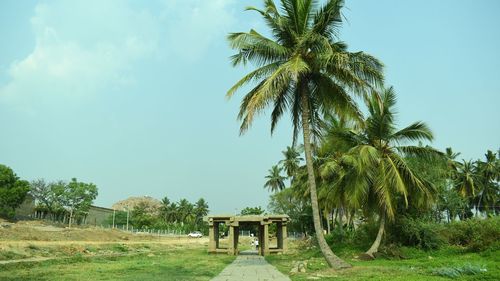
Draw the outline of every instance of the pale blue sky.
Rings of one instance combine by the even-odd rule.
[[[99,185],[99,196],[95,204],[106,206],[129,196],[149,195],[160,199],[167,194],[172,200],[206,198],[214,213],[229,213],[246,206],[267,206],[268,194],[262,187],[267,170],[281,158],[281,152],[291,141],[291,130],[287,118],[283,120],[274,136],[269,135],[269,116],[262,116],[245,136],[239,138],[236,118],[240,96],[228,102],[224,97],[226,90],[249,69],[231,68],[228,58],[232,53],[224,39],[229,31],[266,30],[257,14],[242,11],[247,5],[261,5],[261,1],[239,0],[87,1],[32,1],[2,0],[0,6],[0,116],[2,123],[0,143],[0,163],[10,166],[24,179],[68,180],[72,177]],[[419,120],[427,122],[435,134],[434,146],[441,149],[450,146],[467,158],[481,158],[487,149],[497,150],[500,146],[500,2],[495,0],[468,1],[460,0],[434,1],[347,1],[345,13],[348,21],[342,31],[342,39],[348,43],[352,51],[364,50],[385,62],[387,83],[394,86],[398,94],[399,122],[401,126]]]

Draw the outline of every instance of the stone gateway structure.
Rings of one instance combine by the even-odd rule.
[[[233,215],[209,216],[203,218],[209,225],[209,244],[208,249],[209,253],[226,253],[230,255],[236,255],[239,253],[238,246],[239,232],[241,226],[256,226],[258,230],[258,234],[256,236],[259,242],[258,254],[264,256],[273,253],[282,253],[286,251],[287,247],[287,223],[290,218],[286,215],[246,215],[242,216]],[[227,247],[221,247],[220,243],[220,227],[222,223],[228,227]],[[276,238],[277,242],[275,247],[270,246],[269,229],[274,223],[276,226]]]

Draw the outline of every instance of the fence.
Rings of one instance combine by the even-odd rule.
[[[134,228],[133,226],[129,225],[127,230],[127,225],[115,225],[114,229],[116,229],[134,234],[148,234],[158,236],[165,236],[172,237],[187,236],[188,232],[182,230],[174,229],[153,229],[155,228],[144,229]],[[113,225],[100,225],[99,227],[103,229],[113,229]]]

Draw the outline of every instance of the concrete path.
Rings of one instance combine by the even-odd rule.
[[[234,262],[229,265],[217,276],[210,281],[290,281],[290,278],[280,272],[273,266],[268,263],[264,258],[249,251],[248,252],[244,251],[238,256]]]

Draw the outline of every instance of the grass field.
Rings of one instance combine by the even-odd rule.
[[[198,246],[188,248],[166,249],[120,257],[84,257],[77,255],[70,258],[32,263],[12,264],[0,266],[0,280],[49,280],[53,281],[64,280],[209,280],[220,272],[225,266],[233,261],[234,257],[223,255],[208,255],[205,247]]]
[[[68,229],[42,225],[36,222],[32,224],[24,223],[0,230],[0,280],[141,280],[209,280],[216,275],[235,258],[227,255],[207,255],[208,238],[194,239],[132,235],[115,230],[85,229]],[[287,276],[296,261],[307,261],[307,272],[291,275],[292,281],[307,280],[378,280],[403,281],[423,280],[427,281],[440,280],[500,280],[500,252],[497,247],[480,253],[468,252],[464,249],[450,247],[437,251],[426,252],[412,248],[396,248],[397,255],[387,255],[372,261],[362,261],[356,256],[364,249],[355,249],[345,245],[336,244],[334,251],[355,267],[340,271],[334,271],[329,269],[317,248],[305,241],[289,242],[289,254],[267,256],[267,260]],[[250,238],[242,238],[240,245],[241,251],[250,247]],[[461,269],[463,273],[457,273],[457,269]]]
[[[318,250],[311,250],[282,255],[267,256],[266,260],[278,268],[281,272],[288,274],[293,265],[294,261],[307,261],[307,272],[290,276],[293,281],[306,280],[347,280],[351,281],[360,280],[380,280],[403,281],[423,280],[427,281],[438,280],[500,280],[500,251],[496,250],[479,253],[468,253],[458,248],[448,248],[443,250],[427,252],[413,249],[401,249],[405,259],[395,259],[381,258],[371,261],[363,261],[356,259],[356,253],[347,249],[340,250],[340,255],[354,266],[353,268],[339,271],[330,270]],[[454,278],[439,275],[438,273],[448,273],[457,269],[481,269],[481,272],[469,275],[465,272]]]

